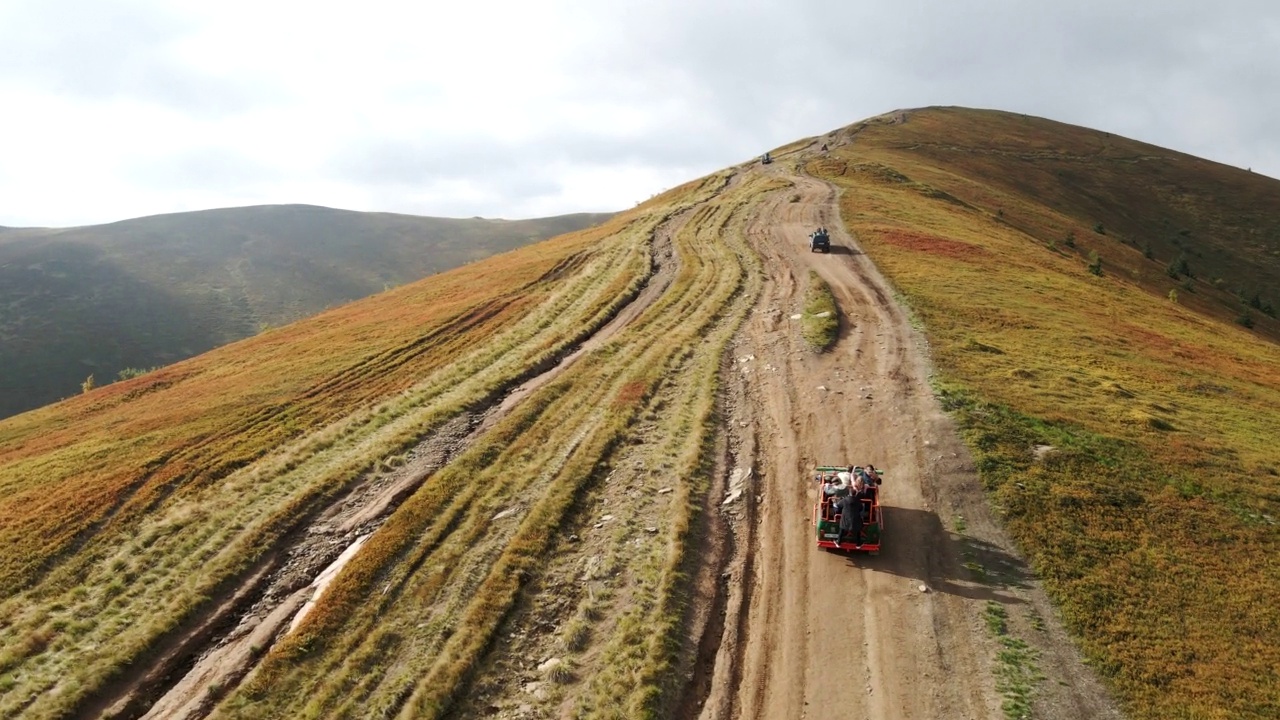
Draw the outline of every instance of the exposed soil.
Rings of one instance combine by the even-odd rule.
[[[698,525],[700,544],[690,568],[689,641],[668,702],[672,716],[708,720],[771,718],[1000,718],[1003,714],[994,672],[997,644],[982,616],[990,601],[1006,608],[1010,631],[1037,650],[1036,718],[1119,718],[1109,696],[1080,658],[987,505],[971,458],[930,391],[927,346],[885,281],[842,225],[834,187],[798,172],[793,161],[817,151],[815,145],[751,170],[788,179],[796,187],[762,196],[745,228],[765,267],[764,290],[724,361],[717,472]],[[338,503],[321,513],[254,577],[201,649],[124,696],[114,706],[125,716],[202,718],[220,694],[241,681],[314,593],[314,580],[352,543],[372,532],[422,482],[535,389],[635,318],[665,291],[678,269],[669,238],[695,214],[691,210],[667,221],[655,236],[653,277],[637,299],[558,366],[528,380],[490,408],[457,418],[400,459],[400,467],[368,477]],[[625,589],[607,593],[618,555],[645,547],[669,488],[661,473],[645,466],[642,442],[611,460],[612,474],[579,499],[579,509],[493,643],[480,671],[450,716],[553,717],[576,713],[544,668],[565,650],[563,628],[589,603],[600,618],[590,633],[605,638],[628,601]],[[811,521],[814,465],[873,464],[884,470],[885,537],[879,556],[832,554],[816,548]],[[842,313],[839,339],[830,352],[816,354],[801,341],[798,320],[810,268],[830,283]],[[810,254],[806,236],[819,225],[830,229],[832,253]],[[597,659],[590,643],[576,661],[585,670]],[[833,144],[852,142],[852,135],[825,139]],[[567,670],[564,682],[584,680]]]
[[[747,231],[769,271],[760,301],[733,348],[739,380],[729,391],[746,401],[730,404],[729,427],[751,427],[738,452],[755,461],[755,489],[744,494],[751,523],[736,523],[737,551],[730,567],[726,615],[701,718],[999,718],[1003,713],[994,675],[997,646],[981,615],[990,600],[1007,608],[1010,631],[1038,650],[1037,666],[1047,679],[1036,685],[1035,716],[1052,718],[1119,717],[1106,692],[1083,664],[986,503],[972,459],[930,391],[926,343],[894,298],[892,290],[842,226],[835,189],[777,161],[763,171],[792,179],[796,190],[765,200]],[[830,553],[817,548],[811,522],[814,466],[868,463],[884,470],[885,537],[880,555]],[[831,285],[842,314],[838,343],[828,353],[816,354],[803,345],[794,315],[801,312],[808,270],[814,269]],[[831,230],[832,253],[809,253],[807,235],[818,225]]]
[[[207,716],[216,701],[247,676],[274,642],[286,634],[317,597],[355,546],[374,532],[399,505],[434,473],[504,417],[528,394],[551,381],[585,353],[610,338],[656,300],[669,285],[677,267],[669,236],[687,217],[687,213],[662,225],[655,236],[650,277],[640,293],[606,324],[544,372],[533,375],[490,406],[462,414],[428,436],[381,471],[372,473],[293,535],[283,550],[269,554],[197,631],[190,633],[132,681],[121,684],[109,707],[103,701],[90,711],[110,717],[195,718]]]

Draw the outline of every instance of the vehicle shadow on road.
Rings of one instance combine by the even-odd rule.
[[[864,253],[854,248],[848,246],[835,244],[833,243],[830,247],[830,254],[837,255],[860,255]]]
[[[858,552],[843,554],[850,566],[897,575],[927,585],[930,591],[948,593],[971,599],[988,600],[1009,604],[1019,604],[1024,602],[1009,591],[1029,588],[1034,575],[1023,560],[998,545],[946,529],[936,513],[922,510],[884,506],[885,526],[880,554],[876,556]]]

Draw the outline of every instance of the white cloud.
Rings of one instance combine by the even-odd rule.
[[[1218,3],[1015,2],[1007,0],[870,4],[828,0],[789,1],[661,0],[442,3],[273,1],[12,0],[0,4],[0,95],[7,101],[0,143],[0,224],[70,225],[169,211],[254,203],[303,202],[358,209],[461,216],[513,216],[624,208],[662,189],[752,156],[761,150],[900,107],[947,103],[1008,109],[1096,127],[1280,176],[1280,101],[1273,91],[1280,79],[1280,16],[1266,0]]]

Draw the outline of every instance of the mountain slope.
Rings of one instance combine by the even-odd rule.
[[[678,188],[600,225],[384,293],[0,423],[0,715],[24,717],[433,717],[516,716],[757,718],[815,716],[1120,718],[1112,693],[1132,717],[1273,717],[1280,705],[1271,670],[1279,663],[1275,427],[1280,427],[1280,353],[1264,312],[1246,329],[1231,290],[1168,277],[1165,258],[1147,259],[1124,218],[1162,218],[1161,198],[1131,194],[1151,150],[1118,138],[1088,160],[1090,180],[1051,181],[1093,131],[986,110],[932,109],[896,113],[776,150],[772,165],[743,164]],[[1169,154],[1161,175],[1215,211],[1180,215],[1182,252],[1243,282],[1274,276],[1267,239],[1199,245],[1208,228],[1246,227],[1213,199],[1246,184],[1261,207],[1277,193],[1276,182]],[[818,552],[811,523],[814,464],[872,462],[884,469],[885,545],[879,557]],[[828,284],[840,315],[836,340],[827,353],[809,351],[800,330],[811,272]],[[832,254],[809,253],[805,238],[815,225],[831,228]]]
[[[153,216],[103,225],[63,229],[5,229],[0,232],[0,388],[0,417],[72,395],[89,374],[101,385],[115,380],[120,370],[165,365],[255,333],[376,292],[532,242],[598,223],[608,215],[584,214],[520,221],[430,218],[386,213],[364,213],[301,205],[281,205],[223,209]]]
[[[1162,297],[1176,289],[1181,304],[1231,322],[1248,310],[1265,336],[1280,340],[1273,310],[1280,305],[1280,191],[1272,178],[1094,130],[1016,114],[937,107],[926,112],[905,112],[910,121],[889,128],[876,122],[851,128],[860,141],[869,141],[909,163],[914,172],[892,181],[914,183],[921,192],[940,190],[1045,245],[1085,258],[1096,250],[1109,274],[1116,274]],[[864,167],[861,172],[876,173],[880,168]],[[1171,276],[1170,267],[1184,269]]]
[[[837,147],[807,167],[843,188],[843,214],[848,227],[901,291],[929,333],[942,399],[961,421],[993,501],[1060,605],[1063,617],[1137,717],[1270,717],[1280,711],[1270,669],[1280,664],[1280,576],[1272,559],[1279,549],[1280,460],[1273,443],[1280,420],[1280,356],[1275,319],[1254,310],[1252,329],[1236,322],[1245,307],[1229,288],[1252,288],[1274,303],[1280,251],[1272,222],[1280,205],[1280,182],[1092,130],[1006,113],[934,107],[884,116],[823,139]],[[1197,272],[1189,286],[1165,273],[1173,252],[1186,253]]]

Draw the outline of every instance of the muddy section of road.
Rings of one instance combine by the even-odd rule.
[[[587,351],[608,340],[660,297],[679,268],[671,246],[671,235],[688,219],[688,212],[674,216],[660,226],[652,241],[651,276],[634,300],[622,307],[604,326],[549,368],[525,380],[490,407],[473,410],[455,418],[407,452],[385,460],[349,492],[294,533],[285,549],[272,554],[211,616],[199,633],[193,633],[121,693],[102,714],[109,717],[178,718],[187,719],[205,717],[219,698],[246,678],[260,659],[323,590],[322,576],[336,575],[341,557],[354,555],[353,547],[377,530],[390,514],[432,475],[513,410],[529,393],[554,379]]]
[[[926,344],[893,298],[892,290],[842,226],[834,187],[799,173],[791,162],[777,162],[763,171],[792,181],[796,189],[763,201],[747,231],[769,272],[762,295],[733,350],[738,381],[728,387],[746,399],[727,418],[728,425],[750,429],[757,472],[754,489],[744,494],[754,525],[736,530],[737,551],[728,571],[726,615],[701,715],[704,720],[738,718],[1002,718],[995,674],[996,641],[983,618],[991,602],[1015,618],[1033,613],[1047,628],[1029,641],[1039,648],[1039,668],[1050,680],[1039,684],[1037,707],[1058,718],[1118,717],[1100,686],[1083,665],[988,508],[971,458],[930,390]],[[817,549],[810,515],[816,496],[812,475],[815,465],[868,464],[884,469],[885,540],[880,556],[836,554]],[[842,315],[838,342],[829,353],[815,354],[801,341],[798,322],[809,270],[816,270],[832,287]],[[810,253],[806,237],[818,225],[830,229],[832,253]],[[981,578],[965,565],[1001,568],[1001,582]],[[967,525],[963,537],[949,524],[962,515]]]

